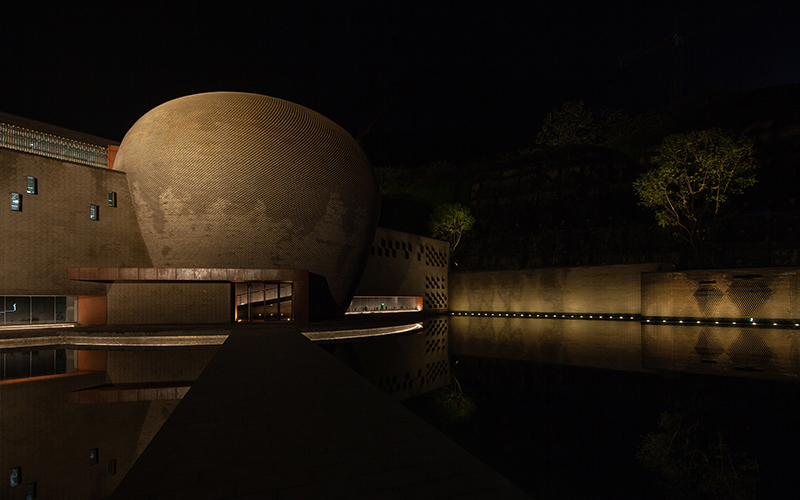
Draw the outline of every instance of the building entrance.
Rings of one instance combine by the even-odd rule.
[[[235,293],[236,321],[270,321],[289,320],[293,319],[292,283],[249,282],[235,284]]]

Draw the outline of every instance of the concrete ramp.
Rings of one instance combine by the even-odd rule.
[[[364,498],[387,499],[438,498],[529,498],[522,491],[311,342],[292,326],[231,334],[113,494],[111,499],[204,498]]]

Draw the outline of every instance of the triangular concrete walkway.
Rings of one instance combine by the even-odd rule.
[[[522,491],[311,342],[294,327],[280,325],[257,331],[242,331],[231,334],[116,490],[112,499],[153,499],[244,498],[273,499],[360,498],[364,499],[529,498]]]

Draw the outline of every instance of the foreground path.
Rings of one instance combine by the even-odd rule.
[[[294,327],[281,325],[258,331],[244,331],[231,334],[113,494],[112,499],[250,498],[269,499],[297,498],[372,498],[376,499],[449,498],[528,498],[522,491],[311,342]]]

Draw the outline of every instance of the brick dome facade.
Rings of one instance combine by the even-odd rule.
[[[315,294],[329,295],[327,308],[317,299],[317,307],[342,312],[349,304],[362,271],[377,223],[379,198],[373,167],[357,143],[344,129],[322,115],[293,103],[263,95],[228,92],[216,92],[181,97],[156,107],[138,120],[123,138],[113,167],[126,172],[143,238],[155,267],[261,268],[308,269],[323,289],[311,290],[313,300]]]

